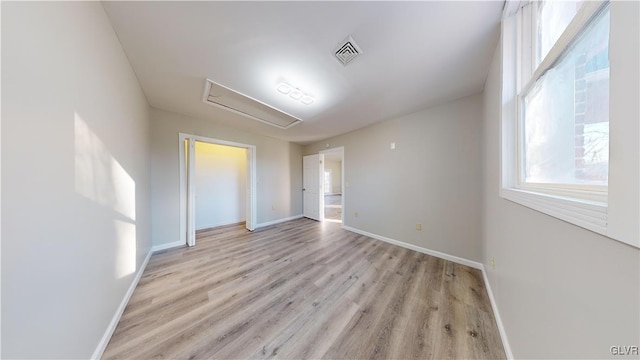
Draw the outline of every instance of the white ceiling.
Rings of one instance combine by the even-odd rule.
[[[358,2],[102,2],[151,106],[298,143],[308,143],[351,131],[367,125],[482,91],[499,34],[499,21],[504,1]],[[302,119],[302,123],[285,131],[205,104],[202,100],[205,82],[208,78]],[[363,54],[344,67],[333,56],[334,48],[349,35],[361,46]],[[280,81],[285,81],[313,95],[316,102],[308,106],[292,100],[274,90]]]

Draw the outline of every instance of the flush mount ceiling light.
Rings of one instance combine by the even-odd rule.
[[[300,100],[304,95],[303,92],[298,89],[295,89],[288,95],[292,98],[296,100]]]
[[[312,104],[314,101],[315,100],[311,97],[307,95],[304,95],[300,100],[303,104],[308,105]]]
[[[301,89],[294,87],[287,83],[282,82],[277,86],[276,90],[281,93],[285,95],[289,94],[289,97],[302,103],[306,105],[310,105],[314,102],[314,98],[308,94],[304,93]]]
[[[288,84],[284,83],[280,83],[277,88],[277,91],[285,95],[290,93],[292,89],[292,87]]]

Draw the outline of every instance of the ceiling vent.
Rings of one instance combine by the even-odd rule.
[[[351,36],[349,36],[336,48],[335,53],[336,58],[345,66],[359,55],[363,53],[359,46],[355,42]]]
[[[203,96],[203,102],[210,105],[220,108],[281,129],[287,129],[303,121],[302,120],[264,103],[228,88],[209,79],[207,79]]]

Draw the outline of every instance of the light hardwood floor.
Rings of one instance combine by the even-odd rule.
[[[182,358],[282,358],[299,359],[332,358],[367,359],[382,358],[407,359],[482,358],[499,359],[505,356],[481,273],[477,270],[382,242],[341,229],[340,224],[300,219],[250,233],[239,225],[199,232],[196,247],[167,250],[153,255],[126,309],[102,359],[131,358],[141,359]]]
[[[335,222],[342,222],[342,195],[325,195],[324,199],[325,203],[325,207],[324,212],[325,216],[325,220],[329,220]]]

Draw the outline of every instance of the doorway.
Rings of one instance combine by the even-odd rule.
[[[227,146],[246,150],[245,209],[246,228],[251,231],[255,229],[256,213],[256,178],[255,171],[256,167],[255,150],[255,146],[199,136],[180,133],[179,138],[180,187],[180,240],[185,242],[189,246],[195,246],[196,218],[196,143],[201,143]]]
[[[246,173],[247,149],[243,148],[208,143],[196,141],[195,148],[195,223],[196,235],[201,230],[209,229],[228,225],[244,223],[246,219]]]
[[[337,148],[326,150],[320,152],[324,158],[323,164],[324,196],[324,205],[323,209],[324,215],[324,220],[330,222],[343,223],[344,185],[344,147]]]

